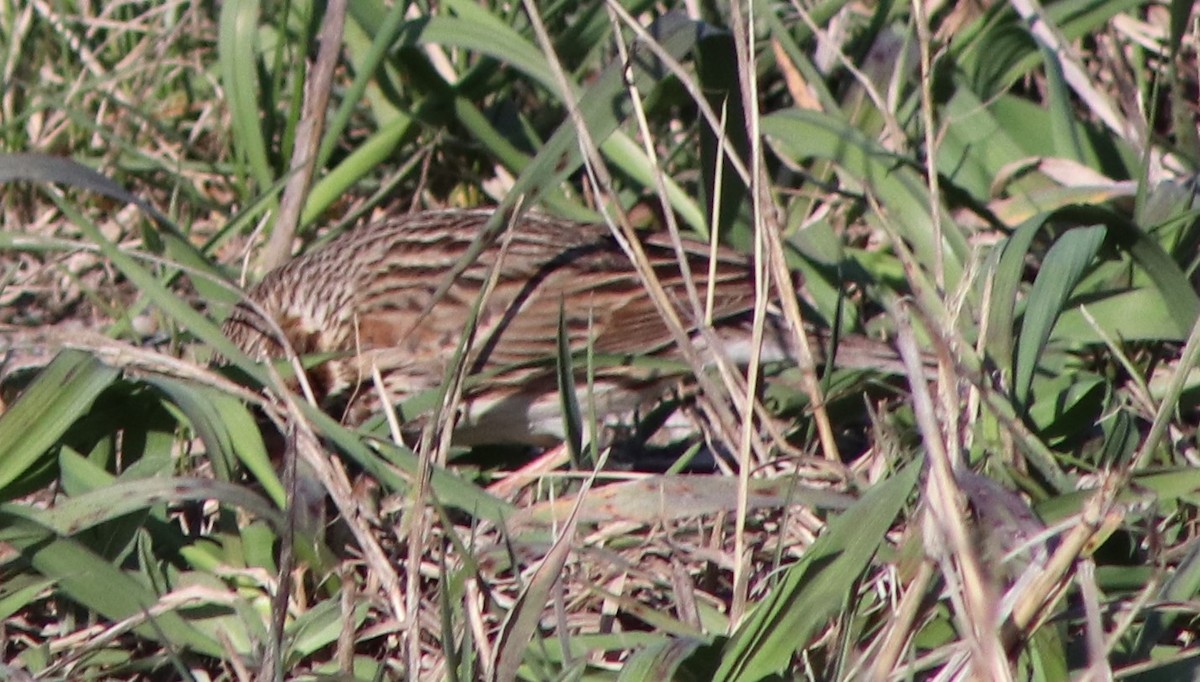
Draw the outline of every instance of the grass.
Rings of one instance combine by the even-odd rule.
[[[423,4],[350,2],[326,90],[317,87],[319,32],[331,19],[310,3],[0,3],[0,317],[6,351],[0,424],[0,596],[4,666],[17,679],[768,679],[1179,679],[1195,676],[1197,565],[1194,536],[1200,458],[1196,455],[1197,243],[1194,98],[1197,39],[1190,3],[948,4],[925,16],[925,5],[764,3],[665,17],[687,3]],[[358,223],[415,207],[519,206],[563,216],[707,234],[757,257],[775,282],[805,281],[799,297],[777,285],[762,299],[791,317],[890,340],[907,366],[851,370],[753,369],[745,378],[766,409],[755,411],[736,377],[701,377],[709,444],[732,455],[723,474],[646,476],[591,468],[602,448],[536,453],[527,470],[490,452],[394,442],[383,419],[351,431],[292,395],[276,371],[245,358],[219,332],[240,283]],[[260,425],[276,422],[334,504],[324,532],[288,503],[293,476],[271,463]],[[588,396],[575,395],[568,411],[588,420]],[[430,396],[415,397],[405,414],[432,410]]]

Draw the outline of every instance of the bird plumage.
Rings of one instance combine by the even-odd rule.
[[[318,398],[328,407],[339,405],[345,420],[357,422],[378,409],[377,393],[369,385],[372,368],[378,369],[390,394],[398,400],[437,386],[444,380],[475,306],[479,305],[475,336],[465,356],[469,373],[488,376],[465,393],[466,410],[458,426],[467,439],[537,441],[562,434],[554,372],[560,322],[566,327],[571,351],[638,358],[678,356],[674,338],[627,256],[605,226],[530,214],[517,218],[510,233],[484,248],[472,262],[465,259],[492,212],[451,210],[419,213],[385,220],[347,233],[273,271],[246,294],[255,305],[239,304],[224,326],[227,334],[247,353],[261,359],[283,355],[279,340],[253,310],[256,306],[274,319],[296,352],[342,354],[308,372]],[[723,248],[712,251],[707,243],[686,238],[683,243],[692,281],[703,297],[713,271],[712,325],[728,331],[753,309],[755,293],[747,258]],[[663,376],[611,364],[596,371],[602,411],[629,410],[662,390]],[[687,297],[685,277],[667,235],[643,236],[641,243],[659,281],[690,334],[702,324]],[[495,287],[479,302],[495,267]],[[771,338],[767,344],[786,349],[786,338]]]

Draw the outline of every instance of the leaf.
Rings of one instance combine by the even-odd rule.
[[[308,419],[316,425],[320,433],[326,437],[353,461],[391,491],[407,490],[408,482],[396,470],[415,478],[419,469],[418,459],[411,450],[385,441],[375,443],[378,453],[368,447],[360,436],[310,405],[302,404],[300,408]],[[430,475],[431,490],[440,504],[463,510],[480,518],[499,523],[516,513],[515,507],[489,494],[457,473],[438,466],[432,466]]]
[[[1184,341],[1186,337],[1179,329],[1178,321],[1164,304],[1162,294],[1157,289],[1145,287],[1124,291],[1119,291],[1099,299],[1091,300],[1084,306],[1074,306],[1062,312],[1050,335],[1052,341],[1080,344],[1103,344],[1103,339],[1080,309],[1084,307],[1100,329],[1111,338],[1126,341]]]
[[[82,351],[68,350],[61,353],[42,371],[11,408],[0,416],[0,492],[5,500],[11,492],[6,488],[29,470],[31,466],[62,438],[72,424],[90,409],[97,396],[117,378],[119,372]]]
[[[1014,358],[1014,394],[1019,404],[1028,407],[1034,373],[1052,329],[1063,309],[1065,303],[1088,265],[1092,262],[1107,233],[1104,226],[1071,229],[1051,247],[1039,271],[1028,299]]]
[[[830,521],[826,530],[805,553],[800,562],[788,568],[777,587],[740,626],[726,645],[723,660],[713,680],[760,680],[783,672],[795,653],[809,645],[813,634],[848,601],[853,599],[853,587],[885,541],[885,535],[910,496],[921,468],[919,461],[872,488],[854,505]]]
[[[261,4],[256,0],[225,3],[221,8],[217,49],[220,77],[230,106],[234,140],[241,160],[261,187],[269,187],[276,178],[267,153],[267,144],[260,122],[261,106],[259,102],[257,24]]]
[[[1102,224],[1107,228],[1109,238],[1129,254],[1153,284],[1166,313],[1151,312],[1147,321],[1151,324],[1164,315],[1172,321],[1180,338],[1185,338],[1200,311],[1200,301],[1181,268],[1160,245],[1126,218],[1104,208],[1089,206],[1071,206],[1032,217],[1019,227],[1002,245],[992,279],[992,303],[989,312],[987,347],[990,356],[1002,372],[1015,372],[1016,353],[1013,345],[1018,336],[1014,322],[1019,310],[1019,294],[1027,261],[1036,236],[1051,223]],[[1138,319],[1124,311],[1127,320]],[[1113,292],[1107,296],[1116,296],[1121,292]],[[1089,300],[1089,309],[1093,304],[1102,305]],[[1084,340],[1094,334],[1090,330]]]
[[[92,192],[134,205],[151,218],[158,231],[150,235],[153,239],[165,242],[167,253],[181,266],[189,271],[198,290],[207,298],[222,300],[230,298],[229,287],[220,285],[225,281],[220,269],[216,266],[181,233],[168,217],[148,202],[130,192],[108,177],[71,159],[33,153],[0,154],[0,184],[15,181],[22,181],[61,184]],[[12,243],[0,235],[0,247]],[[167,274],[168,279],[178,274],[178,269]]]
[[[1190,542],[1190,548],[1179,564],[1167,577],[1157,591],[1156,598],[1163,603],[1178,603],[1192,601],[1200,591],[1200,544]],[[1168,609],[1156,609],[1147,614],[1146,625],[1139,631],[1133,654],[1140,660],[1148,659],[1181,614],[1175,613]]]
[[[629,64],[614,63],[590,83],[579,99],[578,106],[586,129],[595,141],[602,142],[608,138],[631,111],[626,89],[631,86],[644,91],[664,78],[665,68],[648,48],[634,49]],[[553,187],[579,168],[582,161],[577,128],[567,119],[542,146],[538,154],[528,166],[523,169],[500,208],[509,209],[520,197],[527,204],[536,203],[547,187]],[[680,13],[670,13],[657,20],[650,30],[662,51],[672,58],[682,60],[695,46],[704,24],[691,21]],[[588,218],[586,212],[579,217]]]
[[[214,500],[243,509],[270,522],[277,532],[281,532],[285,525],[283,515],[262,498],[244,486],[211,479],[183,477],[165,477],[133,480],[119,480],[87,493],[59,500],[52,509],[40,510],[25,506],[9,505],[0,506],[6,514],[27,519],[46,529],[67,536],[128,514],[161,504],[176,504],[187,501]]]
[[[582,449],[582,419],[576,391],[569,332],[564,311],[564,302],[560,302],[560,306],[557,333],[556,374],[566,442],[577,468],[583,468]]]
[[[60,537],[48,528],[25,516],[27,512],[5,504],[0,510],[0,540],[9,543],[20,552],[38,573],[55,582],[59,594],[99,614],[110,621],[119,622],[126,619],[146,620],[132,628],[139,636],[218,658],[228,653],[220,643],[204,634],[184,619],[176,610],[179,606],[171,606],[151,612],[160,602],[159,596],[134,577],[119,569],[75,540]]]
[[[0,154],[0,184],[16,181],[22,181],[64,184],[103,195],[122,202],[133,204],[159,223],[170,224],[170,220],[156,208],[106,176],[71,159],[35,153]]]
[[[943,230],[944,248],[939,250],[933,239],[934,232],[928,228],[931,222],[929,195],[923,180],[907,162],[884,149],[880,144],[835,116],[813,111],[787,110],[762,117],[761,130],[780,153],[798,162],[811,158],[831,159],[842,168],[845,176],[876,196],[887,214],[882,219],[890,221],[905,239],[910,242],[918,261],[927,264],[935,263],[940,252],[944,261],[946,282],[957,282],[962,276],[964,262],[970,252],[965,237],[956,229]],[[953,225],[953,219],[946,213],[942,218],[946,226]]]
[[[645,680],[670,680],[678,682],[698,682],[711,679],[711,672],[716,666],[719,645],[693,638],[671,638],[639,649],[623,664],[618,681],[623,682],[637,682]]]
[[[267,453],[259,427],[250,413],[239,400],[214,388],[163,376],[149,377],[148,382],[162,390],[181,409],[209,450],[209,457],[218,462],[235,457],[250,471],[280,509],[286,507],[286,494]]]

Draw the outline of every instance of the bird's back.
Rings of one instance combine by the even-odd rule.
[[[674,338],[628,257],[605,226],[528,214],[516,220],[507,233],[482,250],[474,260],[466,260],[491,215],[491,211],[439,211],[398,217],[354,230],[272,272],[248,292],[248,299],[273,318],[297,353],[344,353],[347,357],[328,362],[309,376],[323,398],[347,392],[362,383],[374,365],[388,380],[388,388],[400,398],[439,385],[477,307],[476,332],[467,355],[471,372],[494,372],[493,383],[527,382],[534,367],[553,368],[560,322],[567,328],[572,350],[635,357],[671,353]],[[754,291],[745,259],[724,249],[716,251],[712,320],[718,323],[746,313],[753,305]],[[641,244],[668,298],[689,332],[698,324],[675,250],[665,235],[644,237]],[[269,329],[245,303],[226,322],[226,331],[245,351],[263,358],[282,354]],[[683,248],[700,300],[704,299],[710,271],[709,245],[684,239]]]

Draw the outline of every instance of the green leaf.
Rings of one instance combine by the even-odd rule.
[[[1060,371],[1036,378],[1033,383],[1028,414],[1030,421],[1037,427],[1040,437],[1052,443],[1068,439],[1077,439],[1095,424],[1103,405],[1107,385],[1103,378],[1088,372]]]
[[[593,140],[600,143],[608,138],[631,111],[627,90],[630,85],[644,91],[665,78],[665,67],[647,49],[633,51],[630,64],[614,63],[588,85],[579,100],[578,107],[586,128]],[[536,203],[547,188],[556,186],[570,174],[576,171],[582,162],[577,129],[572,121],[566,120],[542,146],[537,156],[521,173],[501,207],[508,210],[521,198],[526,204]],[[679,14],[668,14],[657,21],[649,32],[657,38],[660,48],[673,59],[681,60],[693,50],[704,25],[689,20]],[[587,218],[588,212],[582,212],[578,217]]]
[[[260,122],[261,105],[259,95],[258,66],[258,22],[260,3],[256,0],[224,3],[221,8],[217,50],[222,84],[230,107],[234,138],[239,154],[251,176],[264,188],[270,186],[276,178],[267,153],[267,143]]]
[[[1040,231],[1055,223],[1100,224],[1105,225],[1110,240],[1126,250],[1152,283],[1161,303],[1139,311],[1139,316],[1128,315],[1128,309],[1123,311],[1126,323],[1136,323],[1142,313],[1148,314],[1147,323],[1151,325],[1166,318],[1174,324],[1178,338],[1186,337],[1200,309],[1200,299],[1192,288],[1185,273],[1164,249],[1153,238],[1127,219],[1105,208],[1090,206],[1070,206],[1047,213],[1041,213],[1025,221],[1002,245],[992,279],[992,304],[989,310],[987,348],[992,359],[1003,372],[1014,372],[1016,354],[1014,343],[1017,336],[1015,321],[1019,310],[1020,291],[1027,262],[1034,242]],[[1106,292],[1107,296],[1088,302],[1087,306],[1097,305],[1103,310],[1106,297],[1118,296],[1120,292]],[[1077,337],[1084,341],[1095,334],[1089,330],[1086,336]],[[1122,311],[1118,310],[1113,313],[1120,318]]]
[[[953,218],[942,209],[944,249],[938,249],[931,229],[930,198],[923,179],[906,160],[887,151],[878,143],[844,121],[823,113],[803,110],[786,110],[762,117],[761,129],[779,152],[798,163],[811,158],[830,159],[842,168],[846,180],[861,185],[862,189],[877,197],[886,214],[882,219],[890,221],[911,245],[919,263],[932,264],[942,253],[946,282],[959,282],[969,250],[965,237],[958,230],[949,228],[954,224]]]
[[[178,611],[180,604],[151,612],[159,603],[159,596],[133,576],[119,569],[75,540],[58,536],[47,527],[24,515],[24,511],[5,504],[0,510],[0,539],[17,549],[39,574],[55,582],[61,595],[97,613],[112,622],[134,619],[141,622],[132,630],[144,638],[215,657],[226,655],[226,650],[217,640],[210,638],[185,620]]]
[[[582,419],[576,390],[569,333],[564,308],[565,303],[560,301],[560,306],[557,333],[556,374],[566,442],[577,468],[583,468],[582,453]]]
[[[299,616],[288,628],[291,655],[306,658],[322,648],[336,642],[340,634],[348,627],[352,627],[356,630],[364,624],[370,605],[363,601],[355,605],[348,622],[342,611],[342,605],[333,599],[325,599]]]
[[[1075,344],[1098,344],[1104,341],[1097,331],[1097,327],[1110,338],[1126,341],[1183,341],[1186,337],[1179,328],[1178,321],[1164,304],[1161,292],[1154,288],[1144,287],[1125,291],[1120,291],[1063,311],[1052,331],[1051,340],[1057,342],[1069,342]],[[1085,317],[1084,310],[1090,315],[1096,326]],[[1136,316],[1129,313],[1137,310]]]
[[[783,672],[795,653],[809,645],[811,637],[848,601],[853,600],[854,585],[885,541],[885,535],[910,496],[921,469],[919,461],[872,488],[853,506],[829,522],[827,529],[805,553],[800,562],[788,568],[777,587],[742,624],[727,643],[722,664],[714,676],[714,680],[760,680]]]
[[[12,575],[0,584],[0,620],[6,620],[15,613],[31,607],[37,602],[41,593],[55,585],[54,580],[26,573]]]
[[[1044,351],[1052,329],[1068,298],[1088,265],[1092,262],[1107,233],[1107,229],[1102,226],[1072,229],[1065,234],[1051,247],[1038,273],[1028,300],[1014,359],[1014,395],[1019,403],[1028,407],[1031,386],[1038,361]]]
[[[717,664],[720,645],[694,638],[670,638],[637,650],[622,666],[618,681],[623,682],[639,682],[645,680],[670,680],[680,682],[699,682],[712,679],[711,675]]]
[[[21,516],[61,535],[67,536],[128,514],[161,504],[177,504],[181,502],[214,500],[240,508],[268,521],[278,532],[285,527],[282,514],[262,498],[244,486],[205,478],[165,477],[133,480],[120,480],[87,493],[59,500],[53,508],[44,510],[10,504],[0,507],[9,516]]]
[[[1157,591],[1156,597],[1162,604],[1183,603],[1191,601],[1200,591],[1200,544],[1191,543],[1187,553]],[[1140,660],[1150,657],[1154,647],[1161,642],[1181,614],[1174,613],[1168,609],[1155,609],[1148,614],[1145,625],[1138,634],[1134,655]]]
[[[11,408],[0,416],[0,492],[0,497],[7,499],[5,488],[24,474],[59,441],[78,418],[88,412],[97,396],[117,378],[119,372],[82,351],[68,350],[59,354],[38,376]]]
[[[261,431],[253,416],[238,399],[214,388],[163,376],[149,377],[148,382],[164,391],[183,412],[209,450],[209,455],[217,464],[235,457],[247,468],[281,510],[286,506],[286,494],[264,445]]]
[[[303,404],[299,407],[317,427],[320,433],[326,437],[353,461],[390,490],[399,491],[408,489],[408,481],[397,473],[396,469],[411,477],[416,476],[420,466],[416,455],[409,449],[384,441],[377,442],[378,454],[366,445],[360,436],[310,405]],[[434,495],[440,504],[462,510],[495,523],[511,517],[517,512],[515,507],[491,495],[456,472],[434,465],[430,474],[430,484]]]
[[[35,153],[0,154],[0,184],[21,181],[64,184],[106,196],[119,201],[133,204],[160,224],[170,224],[170,220],[156,208],[109,178],[71,159]]]

